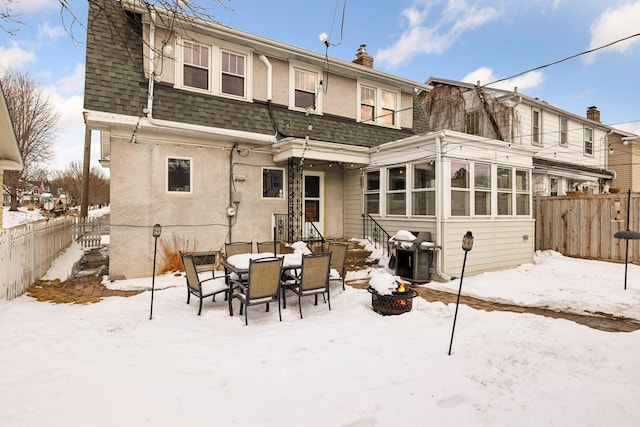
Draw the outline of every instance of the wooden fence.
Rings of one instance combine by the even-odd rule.
[[[535,250],[551,249],[567,256],[612,261],[625,261],[627,240],[612,237],[618,231],[627,230],[627,219],[629,230],[640,231],[640,194],[619,193],[615,194],[547,197],[533,197],[533,214],[536,221],[535,228]],[[640,263],[640,240],[629,240],[629,262]]]
[[[70,217],[53,219],[46,222],[32,223],[0,231],[0,299],[11,300],[23,294],[34,282],[45,274],[51,266],[54,260],[76,239],[83,247],[100,246],[100,228],[97,218],[89,218],[85,220]]]

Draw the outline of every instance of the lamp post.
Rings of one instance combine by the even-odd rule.
[[[152,284],[151,302],[150,315],[150,321],[152,318],[153,306],[153,302],[155,282],[156,261],[157,247],[157,241],[161,234],[162,228],[160,224],[154,224],[152,234],[154,238],[154,256],[153,261]]]
[[[463,279],[467,256],[468,252],[472,249],[474,241],[473,235],[470,231],[466,231],[468,232],[463,236],[462,247],[464,251],[464,257],[458,293],[457,298],[453,324],[451,337],[448,355],[452,354],[451,353],[452,346],[455,328],[460,298]]]

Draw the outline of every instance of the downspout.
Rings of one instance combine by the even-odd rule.
[[[443,186],[444,178],[442,164],[442,148],[446,135],[446,131],[442,131],[436,138],[436,181],[437,185],[436,192],[436,246],[441,247],[436,266],[436,275],[445,281],[450,281],[451,277],[443,272],[444,259],[442,245],[443,237],[442,218]]]
[[[272,65],[269,61],[265,55],[261,54],[260,53],[259,58],[265,65],[267,69],[267,101],[270,103],[272,99]]]

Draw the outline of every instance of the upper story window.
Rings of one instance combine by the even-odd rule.
[[[292,64],[290,70],[290,108],[307,111],[311,110],[317,113],[322,113],[321,98],[321,92],[319,89],[320,75],[318,71],[304,68]]]
[[[183,44],[183,85],[199,89],[209,90],[210,47],[186,41]]]
[[[359,84],[358,101],[359,106],[357,119],[361,122],[395,127],[399,126],[398,108],[400,96],[397,91],[383,89],[371,84]]]
[[[226,51],[221,51],[221,93],[241,97],[245,97],[245,55],[243,55]]]
[[[542,114],[541,110],[537,109],[532,109],[531,123],[532,127],[531,130],[531,140],[532,144],[542,145]]]
[[[584,154],[587,155],[593,155],[593,128],[584,127]]]
[[[480,110],[469,112],[465,114],[465,133],[475,135],[480,135]]]
[[[186,158],[169,157],[167,160],[167,192],[191,192],[192,186],[192,175],[191,171],[192,159]]]
[[[379,214],[380,184],[380,170],[370,171],[366,173],[365,181],[365,204],[364,208],[366,214]]]
[[[220,96],[239,98],[247,100],[252,100],[251,87],[251,74],[252,59],[251,50],[238,46],[227,44],[223,47],[215,45],[208,45],[178,38],[176,42],[176,86],[186,89],[198,91]]]
[[[560,145],[566,146],[568,143],[568,121],[567,117],[560,116],[559,121],[559,141]]]

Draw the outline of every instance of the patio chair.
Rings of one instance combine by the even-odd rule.
[[[225,278],[225,276],[213,277],[203,280],[199,277],[194,259],[190,253],[179,252],[183,263],[187,285],[187,304],[190,304],[190,298],[192,294],[199,299],[199,306],[198,315],[200,315],[202,310],[203,300],[211,296],[213,301],[215,301],[215,295],[219,293],[227,292],[229,288],[225,280],[217,280],[215,279]]]
[[[344,243],[330,242],[328,250],[331,254],[330,268],[337,271],[339,275],[339,279],[342,283],[343,291],[345,288],[345,283],[344,281],[346,269],[346,259],[347,255],[348,245]],[[338,280],[334,278],[330,278],[330,280]]]
[[[248,278],[246,282],[242,280],[231,279],[233,289],[239,289],[239,293],[234,292],[232,297],[240,300],[240,315],[242,315],[244,308],[245,325],[248,325],[248,307],[253,305],[266,304],[266,311],[269,312],[269,303],[274,302],[278,303],[280,322],[282,318],[281,314],[280,295],[281,290],[280,283],[281,272],[283,260],[281,257],[265,257],[251,260],[249,266]]]
[[[233,255],[247,253],[252,253],[252,246],[253,246],[252,242],[233,242],[229,243],[225,243],[225,257],[228,258]]]
[[[273,253],[277,255],[282,253],[282,241],[264,241],[262,242],[257,242],[257,247],[258,253],[262,253],[267,252]]]
[[[302,256],[302,265],[299,277],[287,280],[283,285],[283,305],[286,309],[286,300],[285,291],[290,290],[298,296],[298,302],[301,320],[303,318],[301,304],[301,298],[308,296],[315,296],[315,305],[317,305],[317,297],[320,293],[324,296],[326,292],[329,310],[331,310],[330,301],[329,281],[330,263],[331,253],[314,253]]]

